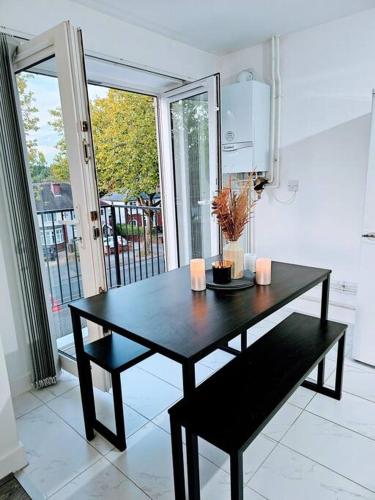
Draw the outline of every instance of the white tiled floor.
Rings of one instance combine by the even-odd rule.
[[[159,355],[155,355],[122,375],[128,448],[121,454],[99,435],[90,443],[85,440],[79,388],[75,377],[65,373],[59,383],[54,387],[21,395],[14,400],[19,432],[28,454],[29,465],[17,475],[34,500],[49,498],[56,500],[72,499],[141,500],[145,499],[170,500],[174,499],[168,415],[166,409],[181,397],[181,369],[177,364]],[[343,399],[338,402],[300,387],[250,446],[244,455],[245,500],[344,500],[375,499],[375,369],[347,359],[345,365]],[[227,455],[200,439],[200,460],[202,500],[229,500],[229,464]],[[217,350],[197,365],[197,382],[202,381],[229,360],[231,355]],[[111,394],[95,390],[95,397],[98,417],[113,428],[113,406]],[[250,330],[247,337],[252,343],[284,316],[279,314]],[[333,381],[334,357],[330,356],[327,365],[328,384]]]

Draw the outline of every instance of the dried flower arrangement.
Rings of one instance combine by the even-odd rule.
[[[212,214],[216,216],[217,221],[223,233],[224,238],[228,241],[237,241],[241,236],[250,217],[257,200],[250,201],[250,193],[254,186],[253,175],[249,175],[248,179],[237,192],[232,187],[232,182],[230,177],[229,182],[229,186],[221,189],[213,199],[212,204]]]

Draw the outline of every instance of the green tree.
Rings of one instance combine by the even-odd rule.
[[[147,202],[150,196],[155,195],[159,185],[158,154],[157,150],[154,99],[148,96],[113,89],[109,89],[107,97],[97,98],[91,104],[92,123],[98,175],[98,183],[99,191],[103,193],[115,192],[124,194],[125,198],[136,197],[141,204]]]
[[[113,89],[109,89],[106,97],[97,98],[91,101],[90,105],[98,184],[100,196],[114,192],[123,194],[125,200],[136,198],[139,204],[148,207],[156,207],[161,201],[155,201],[155,196],[159,189],[159,172],[154,97]],[[56,145],[58,151],[51,165],[52,176],[61,180],[69,180],[69,175],[61,109],[50,110],[52,118],[50,123],[58,134],[59,139]],[[146,220],[146,239],[149,244],[154,210],[145,210]]]
[[[28,153],[28,160],[32,179],[34,183],[39,183],[44,181],[50,177],[50,171],[45,156],[42,151],[39,150],[37,139],[32,139],[30,136],[32,132],[37,132],[39,129],[39,121],[38,110],[35,104],[35,98],[33,92],[28,87],[28,81],[35,76],[29,74],[25,74],[21,75],[17,75],[17,82],[24,127],[26,138],[26,142]]]
[[[54,129],[58,136],[58,140],[56,144],[57,152],[50,166],[51,173],[54,180],[63,181],[69,181],[70,179],[68,162],[67,157],[67,148],[65,140],[63,124],[62,112],[60,107],[53,110],[49,110],[52,119],[48,122]]]
[[[151,232],[154,211],[151,207],[159,205],[161,201],[155,201],[155,196],[159,189],[159,171],[154,98],[144,95],[112,89],[109,89],[107,97],[97,98],[91,104],[91,113],[99,191],[102,195],[108,193],[115,192],[123,194],[125,199],[136,198],[139,204],[151,208],[145,210],[146,222],[145,234],[147,246],[150,246]]]

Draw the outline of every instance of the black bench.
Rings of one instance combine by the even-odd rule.
[[[181,425],[193,436],[199,436],[230,455],[231,489],[231,500],[243,500],[243,452],[299,386],[304,386],[336,399],[341,399],[346,325],[300,314],[294,313],[252,345],[197,388],[189,398],[182,399],[169,410],[170,415],[175,494],[177,500],[185,500],[185,488],[181,433]],[[335,389],[324,387],[324,381],[312,382],[304,380],[338,341]],[[198,467],[188,467],[189,482],[193,487],[189,494],[190,500],[199,500],[199,480]],[[198,462],[198,454],[194,458]]]
[[[126,450],[126,442],[120,374],[125,370],[145,359],[152,354],[151,350],[116,333],[113,333],[100,339],[84,345],[84,356],[87,361],[92,361],[107,371],[111,374],[114,408],[116,431],[116,435],[102,423],[96,419],[95,410],[90,419],[92,428],[96,430],[121,451]],[[91,370],[87,369],[87,379],[84,390],[89,391],[93,401],[93,387],[92,383]]]

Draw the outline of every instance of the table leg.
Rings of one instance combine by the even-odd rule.
[[[173,416],[170,419],[171,432],[172,450],[173,470],[174,476],[174,480],[175,500],[186,500],[184,470],[183,455],[182,432],[181,426],[174,421]]]
[[[91,440],[95,437],[94,433],[93,424],[96,421],[94,398],[90,362],[84,355],[83,339],[81,325],[81,319],[79,313],[72,309],[71,310],[71,315],[76,354],[77,366],[81,396],[86,436],[87,440]]]
[[[199,470],[198,436],[186,430],[186,451],[187,459],[188,481],[189,500],[200,500]],[[191,395],[195,388],[195,370],[194,363],[183,364],[183,383],[184,397],[188,398]]]
[[[241,352],[245,351],[247,348],[247,330],[246,330],[241,333]]]
[[[330,280],[330,274],[323,282],[322,285],[321,311],[321,321],[323,322],[327,321],[328,317],[329,298]],[[319,364],[318,369],[317,382],[318,386],[323,387],[324,383],[325,369],[325,357]]]

